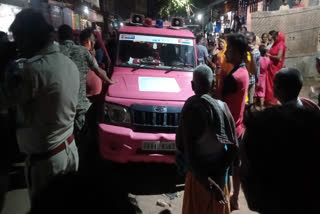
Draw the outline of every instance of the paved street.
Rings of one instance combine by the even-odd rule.
[[[177,197],[172,200],[166,195],[165,194],[148,196],[144,195],[135,196],[139,204],[139,206],[142,210],[144,214],[153,214],[158,213],[163,210],[165,209],[169,209],[174,214],[180,214],[182,209],[183,191],[179,192],[178,191]],[[232,212],[232,214],[253,214],[256,212],[251,212],[247,207],[247,205],[243,194],[241,192],[240,198],[240,202],[241,210]],[[165,207],[161,207],[156,205],[159,200],[165,201],[167,205]]]
[[[156,195],[132,195],[138,202],[140,208],[143,212],[143,214],[155,214],[165,209],[171,210],[173,214],[180,214],[182,207],[183,191],[180,191],[172,201],[166,194]],[[24,214],[29,210],[30,205],[26,188],[20,190],[15,190],[8,193],[4,210],[3,210],[2,214]],[[232,214],[253,214],[256,212],[251,212],[247,207],[243,194],[240,194],[240,202],[241,210],[232,212]],[[164,201],[167,205],[164,207],[158,206],[156,202],[160,200]]]
[[[113,173],[119,180],[119,185],[124,183],[127,179],[127,186],[131,186],[131,192],[136,194],[130,194],[130,197],[136,199],[139,207],[142,210],[143,214],[156,214],[165,209],[169,209],[174,214],[180,214],[182,209],[183,193],[183,186],[175,184],[178,179],[173,173],[174,167],[168,165],[154,164],[149,164],[141,166],[131,165],[131,164],[125,167],[113,166]],[[26,189],[19,189],[8,192],[6,200],[5,207],[2,214],[25,214],[31,206],[28,197],[28,193]],[[243,194],[241,192],[240,201],[241,211],[234,211],[233,214],[255,214],[248,210]],[[143,171],[146,174],[142,174]],[[137,185],[131,185],[135,183]]]

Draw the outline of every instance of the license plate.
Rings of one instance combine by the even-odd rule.
[[[176,151],[176,146],[175,142],[168,142],[150,141],[144,141],[146,142],[142,142],[142,150],[145,151],[158,151],[169,152]]]

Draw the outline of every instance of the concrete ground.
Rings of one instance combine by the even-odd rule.
[[[304,80],[304,84],[299,96],[301,97],[305,97],[310,98],[317,103],[317,95],[320,91],[318,91],[320,87],[320,78],[305,78]],[[312,95],[310,87],[311,88],[312,86],[315,90],[315,93],[313,94]]]
[[[173,214],[180,214],[182,209],[183,191],[179,191],[181,192],[177,192],[177,196],[171,200],[166,194],[154,195],[132,195],[137,201],[140,208],[143,212],[143,214],[156,214],[160,212],[165,209],[169,209]],[[11,191],[7,194],[6,199],[5,206],[2,214],[26,214],[30,207],[30,202],[28,197],[28,193],[26,189],[17,190]],[[240,207],[241,207],[239,211],[233,211],[232,214],[255,214],[255,212],[250,211],[247,206],[245,199],[241,192],[240,199]],[[157,205],[160,201],[162,206]]]
[[[1,214],[25,214],[29,211],[30,207],[30,203],[27,189],[17,189],[19,190],[14,190],[7,193],[6,198],[5,205],[3,210]]]
[[[166,195],[165,194],[148,196],[142,195],[135,196],[138,202],[139,206],[143,212],[145,214],[155,214],[161,212],[162,210],[169,209],[172,213],[173,214],[181,214],[182,208],[183,195],[183,191],[179,192],[178,192],[177,196],[172,200]],[[246,201],[242,192],[241,193],[239,200],[240,198],[240,210],[236,211],[233,211],[232,214],[255,214],[257,213],[251,211],[248,209]],[[161,200],[161,202],[165,202],[165,206],[161,206],[157,205],[157,201],[159,204],[159,200]]]
[[[119,185],[125,184],[129,192],[133,192],[129,196],[137,200],[138,207],[142,210],[143,214],[157,214],[163,210],[168,209],[174,214],[180,214],[182,210],[183,194],[183,184],[181,184],[181,178],[176,176],[174,165],[158,164],[143,164],[141,165],[131,164],[125,167],[113,164],[111,165],[105,165],[108,175],[115,176],[119,183]],[[4,208],[2,214],[26,214],[30,208],[30,203],[27,189],[23,188],[10,191],[7,195]],[[246,201],[242,192],[239,197],[240,201],[240,211],[234,211],[233,214],[254,214],[254,212],[249,211]],[[23,169],[19,172],[23,175]]]

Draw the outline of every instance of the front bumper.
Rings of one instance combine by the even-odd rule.
[[[133,162],[148,162],[167,163],[171,164],[175,163],[175,153],[169,153],[165,154],[163,153],[148,153],[142,152],[141,147],[143,141],[150,141],[171,142],[175,142],[175,134],[171,133],[170,134],[164,133],[145,133],[135,132],[128,128],[105,124],[100,123],[98,129],[98,135],[99,147],[100,153],[103,159],[110,160],[114,162],[122,163]]]

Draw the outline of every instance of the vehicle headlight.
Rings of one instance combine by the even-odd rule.
[[[127,126],[131,124],[131,122],[130,113],[128,107],[112,103],[110,103],[106,102],[104,106],[104,114],[105,122],[117,125],[125,125]]]

